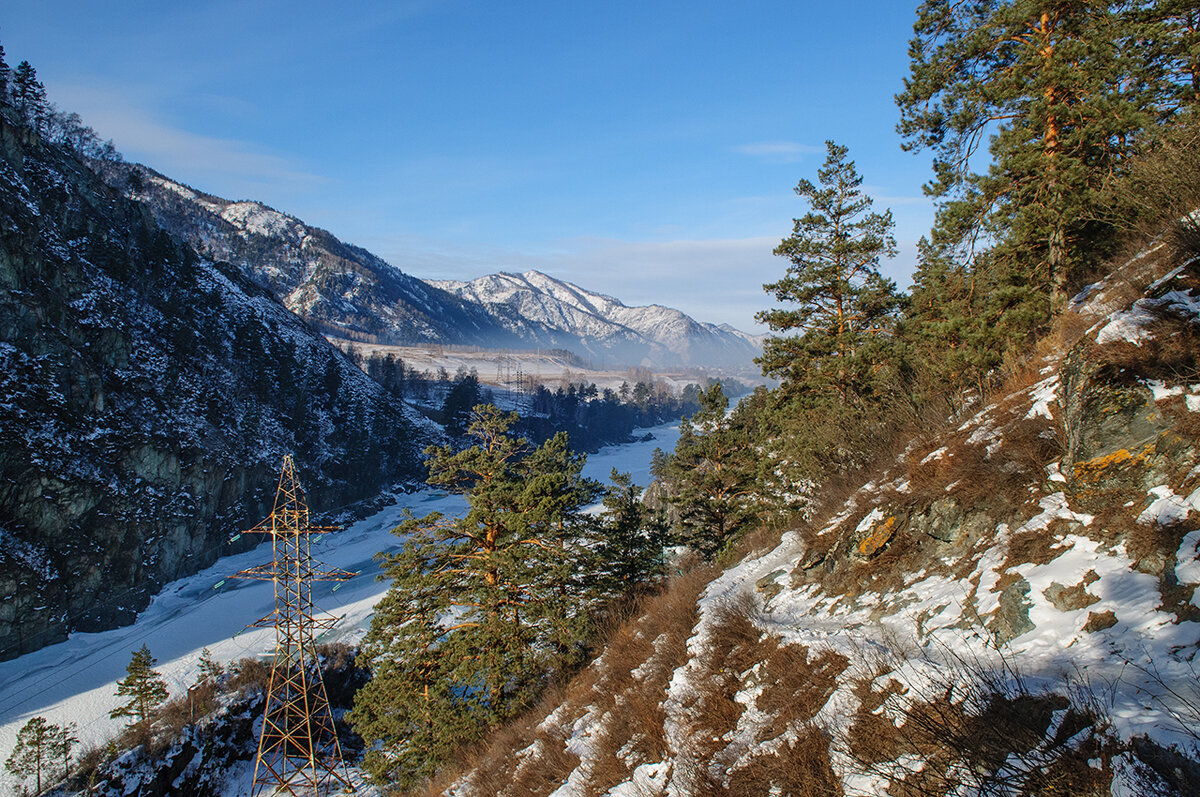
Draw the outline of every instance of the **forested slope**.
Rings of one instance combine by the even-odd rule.
[[[0,111],[0,487],[0,656],[11,657],[62,638],[71,629],[92,630],[130,621],[161,584],[213,562],[234,532],[257,521],[270,498],[281,455],[296,452],[314,508],[333,508],[371,495],[386,483],[411,475],[423,435],[400,404],[268,293],[228,264],[206,260],[159,228],[145,208],[106,186],[72,151],[43,137],[44,123],[5,102]]]

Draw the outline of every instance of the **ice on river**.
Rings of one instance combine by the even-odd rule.
[[[124,723],[107,716],[118,704],[114,684],[125,675],[131,653],[146,644],[158,661],[156,666],[176,696],[197,678],[199,653],[207,646],[218,661],[229,662],[270,652],[274,642],[273,629],[246,629],[247,625],[273,612],[275,596],[270,582],[231,579],[232,574],[270,559],[270,546],[261,545],[251,551],[221,559],[209,569],[167,585],[131,626],[95,633],[73,633],[67,641],[0,663],[0,758],[6,758],[14,746],[16,732],[29,718],[40,715],[57,724],[76,723],[81,750],[109,739]],[[420,516],[436,510],[454,517],[466,511],[463,498],[432,489],[401,497],[401,501],[340,531],[314,540],[313,556],[329,567],[360,572],[355,578],[340,585],[324,582],[313,586],[313,600],[319,609],[344,619],[320,641],[356,641],[365,633],[374,606],[388,587],[376,578],[380,570],[374,554],[398,548],[400,540],[389,532],[398,524],[404,508]],[[637,431],[637,435],[652,434],[653,440],[608,447],[588,457],[585,474],[606,484],[612,468],[631,473],[636,484],[648,485],[651,456],[655,448],[672,451],[679,434],[677,423]],[[0,786],[11,790],[15,784],[7,772],[0,772]],[[247,527],[260,520],[247,518]]]

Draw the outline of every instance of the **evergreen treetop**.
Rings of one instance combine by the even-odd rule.
[[[410,517],[394,531],[406,540],[400,552],[384,556],[384,571],[393,584],[377,608],[361,650],[374,678],[357,696],[350,720],[372,747],[365,764],[376,779],[412,785],[431,774],[458,744],[527,705],[547,676],[577,661],[603,586],[595,556],[594,525],[580,511],[599,495],[599,484],[582,476],[585,457],[570,450],[566,436],[560,433],[537,447],[511,433],[517,416],[484,404],[475,408],[467,432],[476,444],[457,452],[450,446],[428,449],[429,483],[466,495],[469,509],[464,517],[450,520],[435,512],[423,518]]]
[[[862,179],[848,157],[848,149],[828,140],[826,161],[818,171],[819,187],[804,178],[794,191],[809,203],[809,212],[795,221],[792,235],[782,241],[774,253],[790,260],[784,278],[762,287],[787,306],[758,312],[757,319],[775,331],[796,333],[785,337],[768,337],[758,362],[765,374],[783,379],[793,391],[805,394],[809,400],[830,399],[847,406],[871,391],[871,381],[876,372],[871,361],[879,339],[891,328],[900,303],[893,283],[879,274],[880,259],[896,254],[891,213],[871,213],[872,200],[860,191]]]
[[[23,780],[31,775],[35,777],[36,793],[40,794],[42,790],[43,773],[48,774],[51,763],[59,754],[59,749],[56,743],[65,733],[63,729],[47,721],[44,717],[38,716],[32,718],[18,731],[14,748],[5,763],[6,769],[17,777]]]
[[[1131,153],[1141,131],[1178,106],[1176,88],[1169,76],[1169,45],[1161,44],[1163,27],[1146,15],[1147,4],[1130,0],[1042,2],[1038,0],[981,0],[964,4],[953,0],[926,0],[920,5],[910,46],[911,70],[896,100],[902,113],[898,128],[907,150],[932,150],[934,177],[926,192],[945,199],[937,223],[942,235],[969,254],[997,246],[1004,269],[1016,271],[1012,285],[1028,284],[1057,303],[1088,254],[1106,247],[1105,226],[1094,219],[1106,200],[1106,181]],[[985,145],[992,159],[984,169],[980,156]]]
[[[160,705],[166,700],[169,694],[167,686],[161,675],[152,668],[156,661],[151,654],[147,646],[143,645],[139,650],[133,652],[130,662],[127,666],[127,677],[117,682],[116,696],[131,698],[128,702],[110,711],[110,718],[131,717],[130,727],[141,725],[147,722]]]

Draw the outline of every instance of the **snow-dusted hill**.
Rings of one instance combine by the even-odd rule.
[[[285,306],[322,331],[344,338],[392,343],[440,343],[500,346],[513,344],[504,328],[478,306],[462,301],[404,272],[361,248],[344,243],[326,231],[254,201],[231,201],[195,190],[143,166],[123,163],[98,163],[108,183],[148,206],[159,225],[210,257],[235,263],[247,276],[272,291]]]
[[[108,183],[149,207],[157,223],[211,258],[229,261],[277,296],[284,305],[325,333],[339,338],[385,344],[442,343],[513,349],[560,348],[615,365],[738,367],[753,370],[752,359],[761,352],[761,340],[728,327],[698,322],[677,310],[660,306],[634,307],[533,271],[522,275],[498,274],[465,283],[422,281],[363,249],[340,241],[328,232],[254,201],[231,201],[193,189],[139,164],[97,163]]]
[[[941,433],[914,440],[895,462],[812,523],[765,544],[723,574],[694,570],[615,635],[600,657],[539,714],[524,719],[445,789],[456,797],[510,793],[636,797],[712,795],[1191,795],[1200,776],[1200,388],[1195,382],[1200,320],[1200,260],[1182,264],[1158,245],[1078,296],[1026,376],[993,401]]]
[[[613,297],[598,294],[531,269],[523,274],[497,273],[466,282],[436,280],[432,285],[482,306],[517,336],[545,347],[559,347],[631,364],[664,365],[748,366],[761,351],[761,338],[750,336],[727,325],[719,326],[697,321],[677,309],[656,305],[629,307]]]
[[[416,474],[418,450],[435,438],[421,417],[383,389],[267,291],[229,264],[198,256],[155,225],[143,206],[114,192],[68,150],[46,141],[0,106],[0,660],[61,640],[70,630],[98,630],[131,621],[161,585],[216,561],[230,535],[271,496],[256,487],[288,451],[313,473],[312,495],[333,507],[373,497],[383,486]]]

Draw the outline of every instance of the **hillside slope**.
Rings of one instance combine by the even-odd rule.
[[[65,150],[45,142],[3,110],[0,120],[0,596],[0,659],[56,642],[72,630],[95,630],[129,622],[162,584],[213,563],[234,531],[257,522],[269,505],[281,456],[294,451],[316,510],[357,501],[415,470],[415,452],[427,435],[394,400],[316,332],[230,264],[204,260],[159,228],[141,204],[123,198]]]
[[[444,788],[451,795],[638,795],[930,795],[975,794],[1192,795],[1200,766],[1200,690],[1195,659],[1200,637],[1200,470],[1200,384],[1195,384],[1200,343],[1200,262],[1181,263],[1160,243],[1077,297],[1059,326],[1059,345],[1048,345],[1023,382],[948,432],[913,441],[897,461],[810,528],[795,529],[715,578],[699,570],[685,576],[615,637],[593,665]]]
[[[107,182],[130,197],[146,204],[158,224],[209,257],[235,263],[246,276],[270,290],[289,309],[324,332],[346,338],[385,343],[438,343],[502,346],[515,342],[487,312],[405,273],[363,249],[340,241],[334,235],[254,201],[232,201],[194,190],[139,164],[105,163],[101,166]]]
[[[231,201],[193,189],[139,164],[101,162],[96,164],[110,186],[147,205],[158,224],[209,258],[235,263],[248,278],[270,290],[284,305],[325,334],[375,344],[447,344],[506,349],[566,348],[582,356],[629,365],[668,367],[683,365],[748,367],[761,350],[761,340],[734,329],[696,321],[680,311],[662,306],[634,307],[534,271],[522,275],[494,274],[468,282],[422,281],[359,247],[340,241],[330,233],[252,200]]]
[[[761,352],[761,340],[730,327],[698,322],[679,310],[659,305],[628,307],[618,300],[532,270],[521,274],[497,273],[466,282],[436,281],[430,284],[482,306],[516,336],[545,348],[564,348],[595,357],[613,359],[623,363],[663,367],[685,365],[748,367]]]

